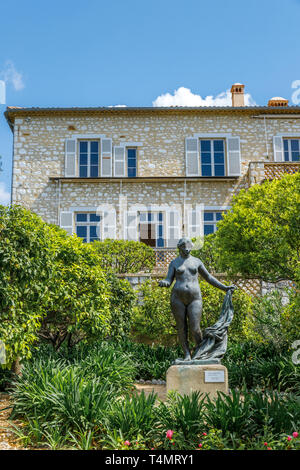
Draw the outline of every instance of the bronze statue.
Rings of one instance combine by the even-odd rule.
[[[209,273],[200,259],[192,256],[191,252],[193,245],[190,239],[186,238],[182,238],[177,245],[180,255],[170,263],[166,279],[159,282],[160,287],[170,287],[174,280],[176,280],[171,295],[171,308],[175,319],[178,332],[179,341],[184,352],[184,356],[183,361],[191,361],[191,356],[188,339],[188,324],[196,344],[196,348],[193,356],[193,360],[204,359],[215,359],[219,360],[226,352],[227,340],[227,329],[232,319],[233,311],[231,300],[231,294],[236,287],[234,285],[226,286],[220,282]],[[202,311],[202,299],[201,292],[198,280],[198,273],[210,284],[228,293],[224,301],[220,319],[214,326],[205,330],[204,340],[200,329],[200,323]]]

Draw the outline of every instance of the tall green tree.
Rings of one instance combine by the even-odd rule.
[[[218,224],[218,230],[216,236],[216,255],[220,264],[220,269],[230,275],[242,274],[246,277],[255,277],[270,281],[276,281],[282,279],[299,280],[300,242],[300,172],[293,175],[287,175],[280,179],[253,186],[247,190],[242,190],[233,200],[233,207]]]

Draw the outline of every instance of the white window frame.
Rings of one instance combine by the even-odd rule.
[[[87,239],[86,243],[90,243],[90,231],[89,227],[94,226],[99,226],[99,239],[97,240],[101,241],[103,238],[102,234],[103,230],[103,215],[92,211],[78,211],[74,213],[75,217],[75,232],[77,235],[77,227],[80,226],[84,226],[88,227],[87,232]],[[100,221],[98,222],[90,222],[89,220],[85,222],[77,222],[77,215],[79,214],[86,214],[84,215],[94,214],[100,217]],[[83,238],[81,237],[78,235],[79,238]]]
[[[165,248],[166,244],[166,215],[165,211],[160,210],[162,211],[144,210],[146,211],[139,211],[138,214],[138,231],[139,241],[141,238],[141,226],[143,223],[148,225],[150,223],[155,225],[155,248],[161,248],[161,249]],[[162,238],[164,242],[164,246],[157,246],[158,239],[160,238],[159,235],[159,226],[161,226],[162,224],[163,229],[163,233]],[[141,214],[145,214],[147,220],[144,222],[141,221]],[[154,219],[149,222],[148,219],[148,214],[151,213],[154,217],[152,218]],[[159,221],[159,216],[161,212],[163,221]]]
[[[282,138],[283,142],[283,162],[286,162],[297,163],[297,160],[292,160],[292,156],[291,143],[292,140],[297,140],[299,143],[299,157],[300,155],[300,137],[284,137]],[[284,141],[288,141],[288,149],[289,159],[287,162],[285,159],[285,152],[286,152],[284,148]],[[300,160],[299,158],[298,163]]]
[[[216,217],[216,213],[222,213],[222,217],[226,212],[226,210],[222,209],[218,209],[210,210],[205,208],[204,210],[203,219],[203,233],[205,236],[205,232],[204,228],[206,224],[207,225],[213,226],[214,229],[212,233],[215,233],[217,229],[217,224],[219,221]],[[213,221],[205,221],[205,214],[207,213],[211,213],[215,216],[213,216]]]
[[[225,137],[200,137],[199,140],[199,154],[200,174],[201,176],[209,178],[216,177],[224,177],[228,175],[227,164],[227,144],[226,146],[227,138]],[[214,141],[223,141],[224,163],[224,175],[216,176],[215,173],[215,166],[213,144]],[[201,141],[210,141],[211,155],[211,163],[212,173],[210,176],[202,175],[202,158],[201,145]]]
[[[138,148],[135,146],[126,146],[125,149],[125,170],[126,178],[130,178],[129,179],[138,177]],[[128,150],[135,150],[136,154],[136,176],[134,177],[129,177],[128,172]]]
[[[98,178],[100,175],[100,170],[101,150],[101,139],[78,139],[77,142],[78,163],[78,176],[81,177],[80,175],[80,143],[83,142],[87,142],[88,144],[88,150],[87,154],[88,158],[87,163],[87,174],[86,178]],[[98,144],[98,176],[90,176],[91,172],[91,142],[97,142]]]

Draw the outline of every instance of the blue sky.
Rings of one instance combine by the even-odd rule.
[[[38,0],[14,0],[14,2],[0,2],[0,80],[6,81],[6,105],[31,107],[36,106],[108,106],[112,105],[145,106],[178,104],[193,105],[228,103],[226,92],[234,82],[245,83],[248,102],[264,106],[272,96],[282,96],[290,100],[294,91],[291,84],[300,78],[300,56],[299,38],[300,0],[255,0],[238,2],[233,0],[139,0],[84,0],[55,0],[42,2]],[[3,116],[5,105],[0,105],[0,151],[4,170],[0,175],[0,202],[7,202],[6,192],[10,191],[12,136]]]

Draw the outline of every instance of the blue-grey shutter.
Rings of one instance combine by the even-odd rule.
[[[112,175],[112,139],[110,138],[102,138],[101,141],[101,176],[104,177],[111,177]]]
[[[74,227],[73,228],[74,223],[73,212],[65,211],[61,211],[60,214],[60,227],[64,229],[68,232],[68,234],[72,235]]]
[[[167,231],[166,229],[167,237],[167,247],[170,248],[175,248],[182,234],[182,229],[179,211],[175,210],[171,210],[167,212]]]
[[[228,176],[240,176],[241,174],[241,159],[240,142],[240,138],[238,137],[230,137],[228,138],[227,139],[227,160],[228,172]]]
[[[124,239],[138,241],[138,216],[137,211],[125,211],[124,232]]]
[[[186,138],[185,141],[186,163],[186,176],[198,176],[199,174],[199,143],[198,138]]]
[[[273,136],[273,143],[274,157],[274,161],[279,162],[280,162],[284,161],[283,142],[283,140],[281,136]]]
[[[76,175],[76,146],[77,142],[76,139],[66,139],[65,144],[65,177],[75,177]]]
[[[103,212],[103,239],[108,239],[106,238],[112,239],[116,239],[116,212],[113,208],[111,210]]]
[[[125,147],[123,146],[115,146],[114,149],[114,176],[117,177],[125,177],[126,175],[125,153]]]

